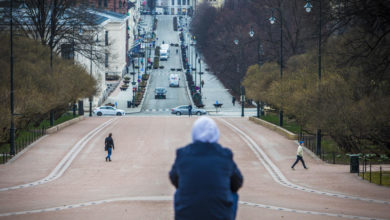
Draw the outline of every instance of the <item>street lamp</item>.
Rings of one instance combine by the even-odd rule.
[[[244,117],[244,112],[245,96],[245,90],[243,84],[242,86],[242,81],[240,81],[240,88],[241,104],[241,108],[242,106],[241,111],[242,109],[241,113],[241,117]],[[240,70],[239,66],[239,62],[241,59],[241,49],[239,45],[239,41],[237,38],[233,40],[234,44],[238,46],[239,46],[239,59],[237,63],[237,74],[239,74]]]
[[[280,17],[280,38],[280,78],[282,81],[283,73],[283,14],[281,8],[275,8],[275,9],[279,11]],[[281,105],[279,115],[279,126],[282,127],[283,125],[283,107],[281,102]],[[274,16],[274,9],[272,11],[272,15],[269,19],[270,23],[273,24],[276,22],[276,18]]]
[[[318,88],[318,92],[320,92],[321,72],[321,52],[322,30],[321,32],[322,26],[322,0],[318,0],[319,4],[319,24],[318,43],[318,85],[317,90]],[[318,156],[321,152],[321,129],[319,128],[317,128],[316,137],[316,153]],[[309,0],[307,0],[307,2],[304,7],[306,10],[306,12],[310,13],[313,6],[311,4]]]
[[[10,2],[10,111],[11,115],[10,134],[10,156],[15,155],[15,137],[14,118],[14,81],[13,70],[14,66],[13,59],[13,15],[12,11],[13,7],[12,0]]]
[[[256,51],[258,56],[257,59],[258,65],[261,66],[260,56],[261,56],[263,52],[261,42],[260,44],[260,39],[257,35],[257,50],[259,51]],[[257,117],[263,116],[264,115],[263,106],[263,102],[259,100],[258,100],[256,104],[257,104]],[[253,27],[254,26],[251,26],[249,34],[250,37],[253,38],[255,33]]]

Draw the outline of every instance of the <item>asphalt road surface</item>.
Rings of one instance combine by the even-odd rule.
[[[182,71],[178,71],[176,70],[182,68],[180,51],[180,47],[170,46],[170,56],[167,61],[160,61],[160,65],[165,67],[162,69],[156,69],[151,72],[148,92],[147,92],[142,110],[144,113],[157,114],[155,113],[170,114],[171,109],[180,105],[187,105],[191,103],[188,96],[185,85],[185,76]],[[158,38],[156,45],[161,45],[163,41],[168,44],[172,43],[176,44],[180,44],[179,39],[179,32],[173,31],[173,16],[158,16],[157,36]],[[169,76],[171,73],[180,74],[180,80],[179,87],[169,87]],[[154,90],[157,87],[163,87],[167,89],[166,99],[155,99]],[[180,53],[175,53],[177,48]],[[173,71],[170,69],[172,68],[176,69]]]
[[[95,117],[87,118],[56,133],[45,136],[37,141],[16,159],[0,167],[0,219],[152,219],[173,219],[173,196],[175,189],[169,182],[168,174],[175,157],[175,150],[191,141],[190,133],[193,122],[198,118],[157,116],[151,117],[136,117]],[[214,117],[221,132],[219,143],[232,149],[234,158],[244,177],[244,186],[239,190],[240,200],[237,219],[297,219],[390,219],[390,189],[363,181],[354,174],[349,174],[349,166],[326,164],[303,154],[309,169],[305,171],[299,163],[294,171],[289,168],[295,159],[296,143],[250,121],[246,118]],[[109,132],[113,133],[115,144],[111,162],[105,162],[104,139]]]

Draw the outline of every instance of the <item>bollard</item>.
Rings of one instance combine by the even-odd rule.
[[[335,152],[332,152],[333,164],[335,164]]]
[[[379,180],[379,184],[382,185],[382,167],[380,166]]]
[[[372,172],[371,167],[371,159],[369,162],[369,166],[370,174],[369,181],[371,184],[371,178],[372,174],[371,170]]]

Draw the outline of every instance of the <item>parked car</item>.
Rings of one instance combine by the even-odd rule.
[[[93,112],[95,114],[98,116],[107,115],[111,115],[124,116],[125,114],[125,112],[124,111],[120,109],[116,109],[115,107],[109,106],[101,106],[96,108],[95,108]]]
[[[155,99],[160,99],[158,98],[166,99],[166,95],[167,91],[164,87],[156,87],[155,90]]]
[[[186,105],[182,105],[171,109],[171,113],[173,114],[180,115],[187,115],[189,114],[188,107],[190,106]],[[192,110],[192,114],[200,115],[204,115],[207,114],[207,111],[203,109],[199,109],[195,107],[193,107]]]

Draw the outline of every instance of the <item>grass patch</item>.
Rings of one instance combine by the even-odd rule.
[[[382,185],[385,186],[390,187],[390,171],[382,171]],[[371,182],[376,184],[380,184],[380,175],[379,171],[374,171],[376,172],[371,172]],[[368,181],[370,180],[370,173],[368,172],[367,171],[364,175],[364,179]],[[360,173],[359,176],[363,178],[363,173]]]
[[[283,122],[283,128],[289,131],[297,134],[300,130],[300,126],[296,123],[295,124],[295,120],[287,120],[284,117]],[[268,115],[260,116],[260,120],[261,119],[276,125],[279,125],[279,115],[273,114],[266,114]]]

